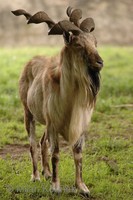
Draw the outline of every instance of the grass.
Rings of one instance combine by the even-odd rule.
[[[83,167],[83,177],[91,192],[91,199],[96,200],[131,200],[133,196],[132,197],[133,186],[132,182],[133,178],[133,150],[132,145],[133,123],[133,107],[128,107],[128,104],[133,104],[133,80],[132,76],[133,72],[133,61],[132,57],[133,53],[133,48],[109,47],[104,47],[99,49],[101,55],[104,60],[105,67],[102,71],[101,86],[101,90],[98,98],[97,103],[90,126],[86,144],[83,155],[84,160]],[[75,192],[74,183],[74,166],[71,152],[69,148],[68,151],[62,150],[60,154],[60,175],[62,190],[62,194],[59,196],[52,194],[50,190],[50,183],[42,179],[42,181],[34,183],[30,182],[31,168],[31,162],[28,154],[24,153],[20,156],[19,154],[16,158],[12,158],[12,152],[9,151],[5,157],[0,156],[0,199],[7,200],[11,199],[16,200],[46,200],[59,199],[63,200],[67,199],[76,200],[81,199],[80,195],[70,193]],[[7,145],[18,144],[24,145],[28,143],[27,135],[24,129],[22,109],[18,95],[18,80],[24,64],[33,56],[37,54],[44,54],[48,56],[56,54],[59,50],[59,48],[25,48],[21,49],[0,49],[0,70],[1,74],[0,83],[0,149],[6,149]],[[43,129],[39,124],[37,130],[38,134],[38,138],[42,135]],[[39,168],[41,171],[41,166],[39,163]]]

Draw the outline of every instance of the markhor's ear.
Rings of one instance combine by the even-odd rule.
[[[30,19],[32,15],[29,13],[22,9],[17,9],[19,10],[11,11],[15,16],[17,16],[24,15],[28,21]]]
[[[63,36],[65,43],[66,44],[70,44],[71,42],[71,34],[68,32],[63,32]]]

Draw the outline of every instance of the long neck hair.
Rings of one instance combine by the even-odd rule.
[[[66,89],[67,91],[67,95],[69,90],[71,96],[73,93],[78,96],[78,101],[83,105],[94,106],[96,99],[100,86],[100,77],[99,72],[92,70],[86,62],[84,58],[80,52],[78,54],[74,52],[70,49],[66,47],[65,47],[62,52],[61,56],[62,72],[62,82],[61,84],[63,85],[62,90],[65,96]]]

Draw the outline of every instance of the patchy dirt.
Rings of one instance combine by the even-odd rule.
[[[4,148],[1,148],[0,151],[0,157],[5,158],[6,158],[7,155],[10,155],[12,159],[13,157],[14,159],[20,157],[22,154],[27,153],[28,155],[29,151],[29,146],[28,144],[24,145],[18,144],[12,144],[4,146]]]
[[[10,145],[6,145],[2,148],[0,148],[0,157],[5,158],[6,158],[7,155],[10,155],[12,159],[16,159],[25,154],[29,155],[27,154],[29,154],[29,150],[30,146],[29,144],[8,144]],[[61,150],[65,151],[69,149],[69,145],[60,137],[60,146]],[[38,143],[38,146],[39,158],[41,154],[40,150],[40,146]]]

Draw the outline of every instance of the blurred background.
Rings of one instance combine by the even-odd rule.
[[[61,45],[63,40],[61,36],[48,36],[47,33],[48,29],[46,23],[37,25],[27,25],[24,16],[16,17],[11,13],[11,10],[24,9],[32,14],[33,14],[39,11],[43,11],[47,12],[50,17],[56,22],[67,18],[66,13],[66,8],[70,5],[77,8],[81,8],[83,12],[83,17],[93,17],[95,21],[96,27],[94,34],[96,35],[99,44],[106,45],[124,45],[133,45],[133,1],[131,0],[78,0],[22,0],[24,1],[18,0],[6,0],[4,1],[0,0],[0,47],[10,47],[31,46],[29,45],[36,46],[44,45],[48,46],[57,45]]]

